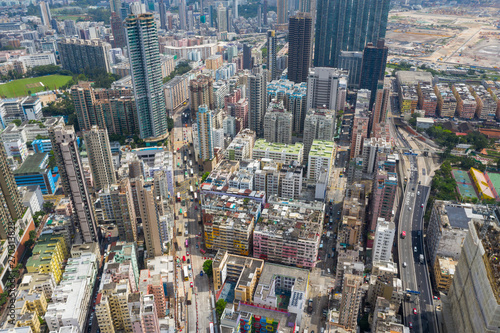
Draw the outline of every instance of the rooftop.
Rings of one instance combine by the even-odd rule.
[[[48,153],[36,153],[32,155],[29,155],[23,163],[18,169],[14,171],[14,175],[19,175],[39,173],[40,171],[44,171],[48,162]]]
[[[258,283],[257,290],[265,289],[268,293],[270,290],[269,286],[273,284],[278,277],[287,277],[293,279],[293,290],[305,293],[308,287],[309,274],[309,270],[288,266],[271,263],[266,262]]]
[[[309,157],[316,157],[331,158],[334,150],[335,150],[335,143],[331,141],[314,140],[311,147],[309,154]]]
[[[257,150],[274,152],[278,153],[299,154],[303,148],[302,143],[289,144],[277,143],[270,143],[263,139],[258,139],[255,143],[254,148],[254,152]]]

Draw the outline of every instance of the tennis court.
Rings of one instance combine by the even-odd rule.
[[[499,194],[500,196],[500,174],[498,173],[492,173],[488,172],[487,175],[489,178],[498,196]]]
[[[457,187],[460,195],[461,196],[465,198],[478,198],[471,180],[467,172],[462,170],[458,170],[456,169],[451,171],[457,183]]]

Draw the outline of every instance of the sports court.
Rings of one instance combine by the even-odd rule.
[[[489,178],[498,196],[499,195],[500,197],[500,173],[492,173],[488,172],[487,175]]]
[[[464,198],[478,198],[471,179],[467,172],[462,170],[455,169],[451,171],[457,183],[457,187],[460,195]]]

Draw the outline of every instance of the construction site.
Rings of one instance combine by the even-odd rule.
[[[421,60],[457,65],[475,66],[496,69],[500,55],[500,23],[498,19],[498,8],[484,8],[480,10],[472,9],[448,8],[428,8],[417,11],[390,11],[386,39],[391,55],[401,57],[417,57]]]

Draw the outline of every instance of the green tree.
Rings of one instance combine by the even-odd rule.
[[[205,273],[206,274],[211,277],[213,275],[212,266],[213,263],[211,259],[207,259],[203,264],[203,270]]]
[[[49,201],[45,202],[44,201],[43,208],[46,213],[51,213],[53,211],[54,207],[54,203],[53,203]]]
[[[10,122],[13,123],[17,126],[20,126],[22,123],[23,122],[19,119],[15,119]]]
[[[201,179],[201,183],[202,183],[207,179],[210,174],[210,172],[205,172],[202,177]]]
[[[168,131],[171,131],[174,127],[174,120],[172,118],[168,117],[167,119],[168,127]]]
[[[216,312],[219,320],[222,315],[227,304],[227,302],[223,299],[219,299],[216,303]]]

